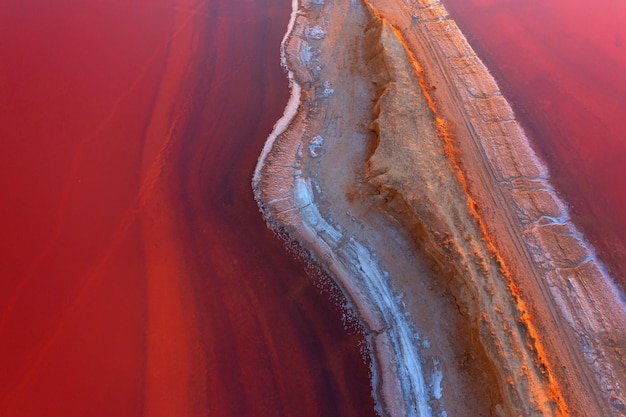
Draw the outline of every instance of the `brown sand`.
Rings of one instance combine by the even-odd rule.
[[[426,1],[411,5],[400,0],[352,1],[303,0],[297,4],[284,45],[284,60],[292,79],[292,100],[261,156],[254,181],[255,193],[270,226],[289,240],[298,241],[338,282],[353,303],[368,330],[376,367],[373,373],[374,395],[385,415],[409,415],[547,415],[613,416],[625,414],[626,369],[621,358],[626,342],[624,303],[587,244],[569,221],[566,208],[553,191],[545,168],[534,154],[495,82],[440,4]]]

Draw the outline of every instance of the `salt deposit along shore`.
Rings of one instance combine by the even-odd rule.
[[[292,17],[283,44],[283,60],[293,91],[284,115],[265,144],[253,181],[255,196],[270,227],[299,248],[335,279],[360,317],[371,347],[373,395],[383,416],[626,416],[626,312],[624,299],[569,218],[566,206],[553,191],[546,168],[533,152],[510,107],[487,70],[440,3],[432,1],[374,0],[294,0]]]

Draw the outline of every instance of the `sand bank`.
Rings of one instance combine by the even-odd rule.
[[[547,169],[536,157],[493,79],[440,3],[381,0],[365,4],[360,1],[294,1],[292,18],[283,45],[283,60],[292,85],[292,98],[266,145],[253,180],[255,194],[270,227],[305,250],[334,277],[353,304],[367,330],[373,356],[372,387],[382,415],[619,415],[626,412],[623,389],[626,373],[620,350],[626,345],[624,303],[589,246],[570,222],[566,206],[556,195],[549,182]]]

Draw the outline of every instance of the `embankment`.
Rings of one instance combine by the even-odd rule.
[[[621,359],[625,326],[623,302],[585,240],[569,221],[566,207],[551,188],[546,168],[535,155],[493,79],[441,5],[435,2],[410,3],[390,0],[355,2],[313,0],[295,2],[289,30],[283,44],[283,61],[291,80],[292,96],[285,114],[268,140],[253,181],[256,197],[269,225],[287,240],[297,242],[337,280],[365,323],[374,359],[373,390],[382,412],[391,415],[481,415],[617,415],[624,412],[624,364]]]

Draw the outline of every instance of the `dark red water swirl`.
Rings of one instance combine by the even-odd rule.
[[[286,78],[279,66],[278,45],[286,28],[290,7],[289,1],[79,0],[57,2],[27,0],[0,4],[0,191],[0,416],[363,416],[374,415],[367,366],[359,354],[360,335],[344,331],[337,302],[320,295],[299,264],[267,230],[252,198],[249,179],[264,141],[289,97]]]

